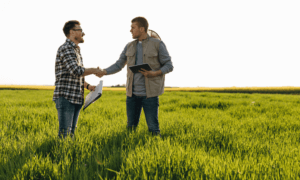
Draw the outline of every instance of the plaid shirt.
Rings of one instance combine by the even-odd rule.
[[[82,104],[84,99],[84,78],[82,75],[85,70],[80,52],[80,48],[73,42],[67,38],[65,43],[59,47],[56,58],[55,67],[55,74],[56,78],[55,83],[55,88],[53,96],[53,102],[60,97],[64,97],[70,102],[76,104]]]

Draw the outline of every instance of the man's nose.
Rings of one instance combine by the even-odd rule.
[[[83,31],[82,36],[85,36],[85,33]]]

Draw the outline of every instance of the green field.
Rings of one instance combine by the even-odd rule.
[[[124,91],[104,91],[102,97],[95,103],[80,114],[75,139],[68,138],[62,141],[57,138],[58,128],[57,112],[52,97],[53,90],[0,90],[0,179],[123,179],[286,179],[300,179],[300,151],[299,147],[300,137],[300,96],[292,95],[247,94],[196,92],[167,92],[160,96],[159,119],[162,138],[151,136],[147,129],[144,114],[142,114],[140,124],[136,132],[127,132],[126,127],[126,96]]]

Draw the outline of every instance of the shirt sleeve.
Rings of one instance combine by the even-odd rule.
[[[159,60],[162,65],[163,66],[159,69],[162,71],[162,74],[166,74],[173,71],[173,65],[171,59],[164,43],[161,40],[159,47]]]
[[[114,64],[109,67],[105,69],[107,71],[107,75],[113,74],[118,72],[122,70],[126,64],[127,62],[127,58],[125,54],[126,54],[127,49],[127,45],[126,45],[119,58]]]
[[[77,57],[73,49],[71,48],[63,48],[60,53],[60,58],[62,62],[66,68],[69,73],[74,76],[80,76],[84,73],[85,69],[84,67],[78,65],[77,61]]]

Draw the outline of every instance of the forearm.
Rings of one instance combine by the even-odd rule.
[[[85,70],[83,74],[81,75],[84,76],[91,75],[92,74],[96,74],[97,72],[97,68],[85,68]]]
[[[109,75],[114,74],[122,70],[122,68],[126,65],[120,66],[116,63],[114,64],[109,67],[103,70],[107,71],[106,72],[106,75]]]
[[[90,91],[95,91],[96,87],[97,86],[90,85],[89,83],[85,82],[84,83],[84,88],[88,89]]]
[[[155,71],[147,71],[143,69],[138,72],[142,73],[146,78],[152,78],[160,76],[163,74],[161,70]]]
[[[160,70],[153,72],[155,73],[155,77],[163,75],[162,71]]]

